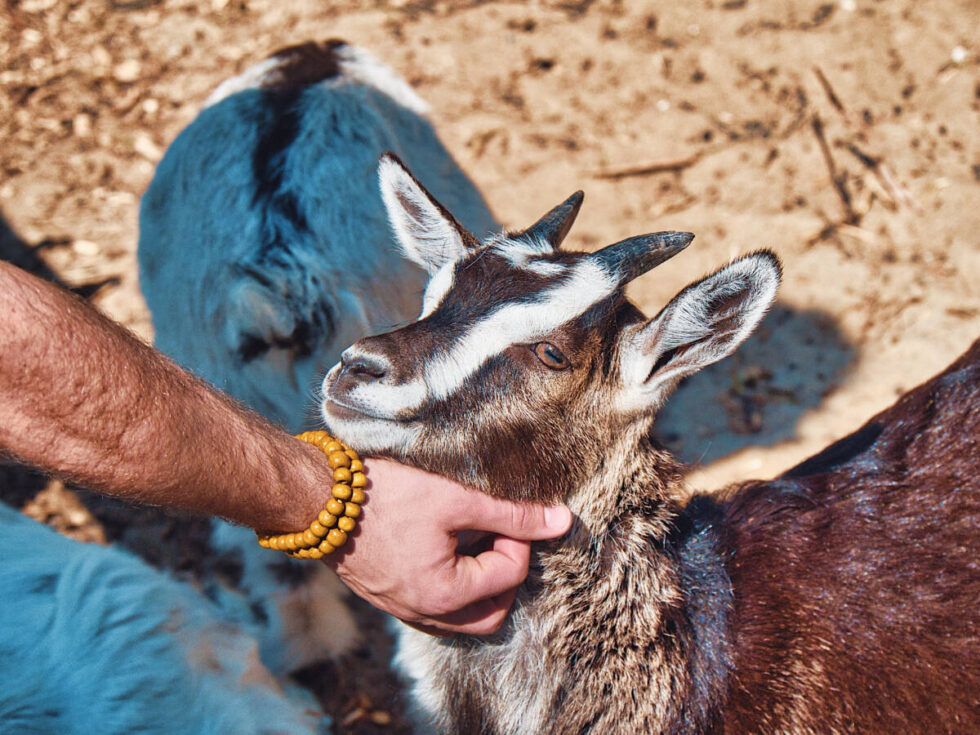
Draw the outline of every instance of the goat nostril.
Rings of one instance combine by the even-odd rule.
[[[348,360],[342,360],[344,372],[353,377],[364,380],[370,379],[379,380],[387,374],[387,366],[383,360],[369,355],[359,355]]]

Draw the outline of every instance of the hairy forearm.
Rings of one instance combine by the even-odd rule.
[[[224,517],[264,530],[300,529],[316,513],[330,484],[330,473],[316,449],[295,440],[190,375],[76,297],[0,261],[0,446],[27,462],[101,492],[143,502],[181,507]]]

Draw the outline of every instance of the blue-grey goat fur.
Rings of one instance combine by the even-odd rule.
[[[244,622],[229,619],[227,610],[222,610],[191,587],[153,569],[125,551],[77,542],[62,536],[0,502],[0,632],[0,732],[20,735],[99,732],[107,735],[157,732],[180,733],[312,733],[325,731],[327,721],[308,694],[291,688],[288,698],[258,660],[257,643]]]

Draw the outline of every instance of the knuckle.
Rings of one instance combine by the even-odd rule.
[[[519,529],[523,529],[529,526],[532,519],[532,508],[528,505],[513,503],[511,505],[511,518],[513,527]]]

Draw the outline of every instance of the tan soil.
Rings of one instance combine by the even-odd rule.
[[[149,340],[152,333],[135,275],[137,205],[163,151],[217,83],[284,45],[337,36],[373,51],[407,78],[433,107],[432,118],[449,148],[475,180],[503,224],[524,226],[578,187],[587,200],[568,245],[587,250],[632,234],[661,229],[690,230],[699,236],[688,252],[632,285],[631,295],[651,314],[686,283],[738,254],[768,246],[784,263],[785,279],[777,309],[738,355],[690,380],[662,412],[660,432],[687,460],[705,464],[690,477],[697,486],[714,487],[739,478],[773,476],[852,429],[961,354],[980,332],[980,5],[975,0],[795,2],[704,0],[695,3],[438,1],[114,0],[7,0],[0,22],[0,211],[13,232],[0,232],[0,253],[84,289],[101,308]],[[339,719],[365,702],[353,693],[334,710]],[[4,496],[23,502],[11,479]],[[25,475],[24,486],[44,485]]]

